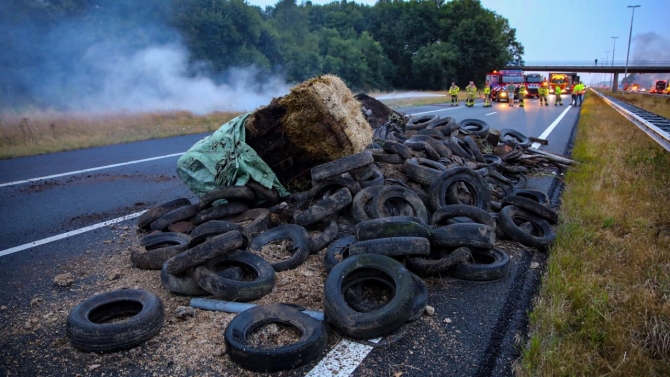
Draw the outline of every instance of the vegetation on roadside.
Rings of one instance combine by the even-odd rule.
[[[653,95],[636,93],[630,93],[622,94],[621,92],[613,93],[609,90],[607,94],[617,99],[624,101],[633,105],[667,118],[670,118],[670,96]]]
[[[530,338],[524,348],[517,374],[523,376],[670,376],[670,155],[645,134],[608,106],[598,96],[588,96],[583,106],[572,157],[582,163],[566,175],[566,187],[562,197],[561,217],[557,240],[551,250],[547,272],[530,317]]]
[[[143,140],[214,131],[239,113],[217,112],[201,116],[187,112],[119,113],[109,114],[85,113],[41,112],[34,111],[19,113],[5,112],[0,114],[0,159],[42,154]]]

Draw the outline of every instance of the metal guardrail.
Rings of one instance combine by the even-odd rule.
[[[616,99],[605,95],[594,89],[589,88],[622,115],[628,119],[639,128],[647,134],[665,149],[670,152],[670,119],[666,118]]]

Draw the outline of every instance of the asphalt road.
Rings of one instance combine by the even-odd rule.
[[[178,155],[206,135],[187,136],[0,161],[0,248],[0,306],[8,308],[29,308],[36,293],[52,290],[52,278],[61,272],[61,266],[105,250],[104,240],[114,237],[114,232],[107,226],[33,247],[29,244],[137,212],[178,197],[195,198],[174,172]],[[405,337],[389,346],[374,349],[354,372],[354,376],[392,375],[400,371],[405,376],[437,376],[448,375],[471,376],[506,375],[511,373],[510,361],[515,357],[514,337],[523,330],[526,312],[542,269],[529,269],[531,261],[544,262],[545,254],[519,250],[512,252],[512,272],[507,278],[491,283],[470,283],[448,278],[431,280],[429,304],[436,308],[435,316],[412,322]],[[457,119],[473,118],[485,120],[494,128],[510,128],[531,136],[540,136],[553,124],[554,128],[547,137],[550,145],[541,148],[556,153],[565,154],[580,108],[568,108],[570,96],[564,96],[564,107],[553,106],[553,95],[550,106],[540,107],[537,100],[528,100],[525,109],[495,103],[491,108],[483,108],[480,100],[473,108],[432,105],[400,109],[407,114],[436,114]],[[531,180],[529,185],[557,195],[556,182],[550,178]],[[8,360],[0,360],[0,375],[12,371],[14,375],[36,374],[35,365],[24,365],[21,370],[7,369]],[[119,164],[115,166],[29,182],[22,181]],[[290,375],[303,376],[313,365],[299,369]],[[11,313],[3,309],[0,313],[0,326],[5,322],[1,318]],[[120,223],[133,227],[133,219]],[[6,333],[8,329],[0,327],[0,333]]]

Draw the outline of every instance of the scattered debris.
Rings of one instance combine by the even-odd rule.
[[[74,283],[74,278],[72,274],[70,273],[64,273],[58,275],[53,279],[53,283],[58,286],[62,287],[66,287],[69,286]]]

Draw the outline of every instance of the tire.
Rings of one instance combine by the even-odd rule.
[[[488,135],[490,127],[487,123],[481,120],[477,119],[465,119],[459,122],[459,128],[468,131],[472,135],[479,138],[485,139]]]
[[[253,191],[256,198],[256,207],[269,207],[279,203],[280,199],[277,191],[271,188],[268,188],[253,180],[249,180],[246,185],[248,187]]]
[[[203,195],[200,199],[200,210],[205,209],[211,206],[211,204],[218,200],[224,199],[228,201],[241,201],[250,206],[256,203],[256,197],[253,191],[248,186],[227,186],[225,187],[217,188]]]
[[[406,160],[401,169],[402,172],[409,178],[418,183],[426,186],[430,186],[434,180],[447,170],[445,166],[437,162],[431,160],[420,158],[413,158]]]
[[[350,235],[336,240],[330,244],[328,248],[324,257],[324,266],[327,272],[330,272],[332,268],[340,262],[339,256],[342,259],[349,257],[349,247],[352,243],[356,242],[356,238],[354,235]]]
[[[375,163],[401,164],[405,161],[405,159],[399,155],[395,154],[373,154],[373,158]]]
[[[467,247],[460,247],[446,253],[443,252],[434,247],[434,250],[429,257],[422,257],[418,256],[407,258],[407,268],[421,276],[429,276],[444,275],[454,266],[471,258],[471,250]]]
[[[551,224],[555,225],[558,221],[558,214],[551,209],[531,199],[526,198],[519,196],[514,195],[512,196],[508,196],[503,199],[501,205],[503,207],[510,205],[513,205],[527,211],[532,213],[546,220]]]
[[[355,223],[372,219],[372,218],[368,212],[368,210],[371,200],[386,186],[373,186],[361,190],[352,200],[352,216]]]
[[[501,165],[503,164],[503,160],[498,156],[490,154],[483,154],[484,159],[485,159],[487,164],[496,166]]]
[[[193,275],[193,271],[191,270],[179,275],[173,275],[167,272],[167,264],[164,264],[161,270],[161,286],[168,291],[179,295],[190,296],[206,296],[211,294],[199,286]]]
[[[452,150],[453,154],[467,160],[474,161],[477,159],[473,154],[469,152],[467,145],[465,142],[455,137],[450,137],[446,142],[448,147]]]
[[[428,143],[424,141],[420,141],[413,139],[407,139],[404,144],[411,148],[413,150],[418,151],[422,151],[425,153],[426,157],[432,160],[436,161],[441,158],[440,154]]]
[[[253,209],[250,209],[240,214],[231,217],[225,218],[225,221],[236,223],[252,220],[252,222],[243,227],[241,231],[242,235],[246,238],[247,244],[258,235],[268,229],[270,221],[270,213],[268,209],[262,208],[257,208]]]
[[[296,224],[302,226],[308,226],[322,221],[338,212],[351,204],[353,197],[347,188],[340,188],[335,193],[320,200],[310,206],[307,210],[303,211],[296,210],[293,215],[293,218]]]
[[[500,140],[504,141],[506,137],[510,137],[506,140],[511,140],[514,144],[518,145],[525,150],[529,148],[532,143],[528,137],[521,133],[517,131],[510,129],[503,129],[499,131],[501,131]]]
[[[529,189],[519,189],[515,191],[515,195],[533,200],[543,205],[547,206],[551,203],[547,194],[541,191]]]
[[[374,218],[390,217],[388,212],[397,210],[401,213],[406,211],[405,215],[416,217],[427,223],[429,215],[427,210],[424,204],[414,192],[406,188],[399,186],[384,186],[372,200],[370,208],[370,213]]]
[[[512,239],[526,246],[540,248],[542,249],[547,247],[556,239],[556,234],[553,230],[548,222],[532,213],[528,212],[513,205],[509,205],[501,209],[499,214],[498,225],[503,232]],[[515,220],[528,222],[532,225],[534,230],[540,234],[537,236],[529,233],[519,227]]]
[[[306,199],[303,202],[307,200],[320,200],[331,195],[340,188],[347,188],[350,192],[352,196],[356,195],[361,189],[360,183],[350,178],[346,178],[339,176],[337,177],[333,177],[317,183],[313,188],[308,191]]]
[[[215,296],[225,300],[246,302],[258,299],[270,293],[275,285],[276,279],[276,273],[270,264],[261,257],[242,250],[236,250],[228,254],[213,259],[203,265],[196,268],[193,275],[200,287]],[[252,276],[254,280],[233,279],[220,273],[225,267],[231,268],[238,267],[243,269],[245,276]]]
[[[494,248],[495,238],[495,228],[487,225],[474,223],[459,223],[440,227],[434,230],[430,240],[432,246],[453,248],[464,247],[490,249]]]
[[[339,232],[339,228],[335,220],[331,220],[328,226],[321,232],[315,235],[310,236],[311,242],[310,250],[310,254],[314,254],[318,252],[328,246],[337,236]]]
[[[242,227],[239,225],[232,222],[219,220],[211,220],[196,227],[191,233],[191,239],[188,245],[190,249],[206,241],[208,238],[232,231],[242,231]]]
[[[499,178],[495,173],[494,175],[490,175],[485,178],[491,193],[491,207],[497,210],[501,209],[501,203],[504,198],[511,195],[514,195],[516,190],[513,184],[503,177]],[[490,174],[494,171],[489,168],[489,172]]]
[[[400,263],[391,258],[382,255],[366,254],[365,255],[351,256],[345,259],[334,267],[327,276],[324,288],[324,313],[325,321],[347,336],[359,339],[368,339],[390,333],[398,329],[410,318],[413,301],[414,286],[411,273]],[[362,313],[354,310],[347,304],[342,289],[344,281],[349,274],[363,270],[373,270],[379,271],[393,280],[395,288],[395,295],[386,305],[379,309],[369,313]]]
[[[372,167],[374,163],[374,156],[373,158],[373,163],[354,170],[349,171],[348,173],[352,178],[354,181],[359,182],[367,180],[373,174],[373,170]]]
[[[438,140],[444,140],[445,138],[444,134],[438,129],[427,128],[419,131],[415,134],[418,135],[425,136]]]
[[[432,122],[440,118],[438,115],[424,115],[417,118],[413,117],[411,119],[405,126],[405,129],[409,131],[414,130],[419,130],[424,129]]]
[[[453,133],[459,129],[459,126],[455,119],[451,117],[445,117],[431,123],[427,128],[430,129],[434,129],[440,131],[445,137],[449,137]]]
[[[324,352],[328,344],[328,333],[325,323],[312,318],[293,307],[281,304],[269,304],[254,307],[236,315],[228,325],[224,333],[224,337],[230,358],[245,369],[262,372],[275,372],[299,367],[319,358]],[[278,323],[287,324],[298,329],[301,334],[300,338],[297,342],[284,346],[273,348],[256,348],[251,345],[248,338],[253,331],[268,323]]]
[[[481,152],[479,147],[471,136],[466,136],[462,139],[468,147],[469,148],[469,152],[474,156],[476,161],[482,163],[487,163],[486,159],[483,156]]]
[[[293,246],[293,250],[292,257],[283,261],[271,264],[275,271],[279,272],[293,269],[301,265],[306,259],[310,253],[311,247],[311,238],[305,229],[301,226],[293,224],[286,224],[267,230],[256,237],[249,245],[248,250],[251,252],[260,252],[262,247],[274,241],[285,239],[291,239]]]
[[[178,254],[166,261],[166,270],[169,274],[176,275],[182,274],[188,270],[202,264],[215,257],[225,254],[242,246],[244,241],[243,237],[239,231],[232,231],[213,237],[201,244]]]
[[[444,225],[448,225],[447,221],[457,217],[466,217],[470,219],[475,223],[484,224],[494,228],[496,227],[496,222],[489,212],[485,211],[480,208],[468,205],[456,204],[448,205],[438,209],[431,217],[431,225],[435,225],[439,226]]]
[[[141,229],[145,229],[149,227],[151,223],[159,218],[175,209],[185,206],[191,205],[190,201],[185,198],[180,198],[167,202],[152,208],[146,211],[146,212],[139,216],[138,220],[137,227]]]
[[[460,182],[464,184],[473,198],[473,205],[487,212],[490,211],[491,193],[485,180],[481,176],[471,169],[463,167],[458,167],[447,171],[443,173],[430,185],[429,194],[433,211],[450,204],[461,204],[458,199],[451,195],[447,196],[450,186]]]
[[[452,152],[449,148],[439,141],[434,138],[428,136],[422,135],[414,135],[407,141],[417,141],[424,142],[431,146],[438,154],[441,157],[447,158],[452,156]]]
[[[373,169],[373,173],[371,177],[364,181],[360,182],[360,184],[361,188],[365,188],[375,186],[383,186],[385,182],[385,178],[381,171],[375,166]],[[353,192],[352,195],[354,195]]]
[[[396,216],[370,220],[358,223],[355,227],[356,231],[356,237],[358,241],[362,241],[374,239],[393,237],[417,237],[428,238],[430,235],[430,230],[424,221],[416,217],[400,216]]]
[[[185,251],[188,247],[190,237],[181,233],[167,232],[162,233],[157,233],[148,235],[140,239],[140,246],[144,247],[145,252],[139,252],[135,249],[131,250],[131,261],[134,267],[142,269],[157,270],[161,269],[163,265],[167,260],[181,252]]]
[[[374,160],[370,151],[363,151],[346,157],[317,166],[311,169],[311,174],[312,180],[317,182],[332,177],[372,164]]]
[[[96,295],[82,302],[73,308],[68,316],[66,324],[66,333],[73,346],[86,352],[106,353],[133,348],[149,340],[159,332],[163,324],[164,316],[163,304],[157,296],[147,291],[135,289],[127,289],[108,292]],[[131,316],[123,321],[115,322],[106,322],[112,319],[129,315]]]
[[[387,238],[381,238],[355,242],[349,246],[349,255],[374,254],[392,256],[419,255],[428,255],[430,252],[430,243],[427,238],[419,237],[391,237]]]
[[[241,202],[228,202],[228,203],[217,206],[212,207],[202,210],[195,215],[193,222],[197,225],[207,222],[211,220],[215,220],[234,215],[236,215],[245,211],[249,208],[247,205]]]
[[[157,219],[153,221],[150,225],[150,230],[162,230],[166,228],[170,225],[177,222],[190,219],[198,213],[200,209],[200,205],[198,204],[191,205],[180,207],[171,211]]]
[[[483,250],[471,249],[472,256],[468,261],[457,264],[449,270],[449,275],[455,278],[473,281],[490,281],[500,279],[506,276],[508,273],[510,261],[509,255],[501,249],[496,248],[489,250]]]

